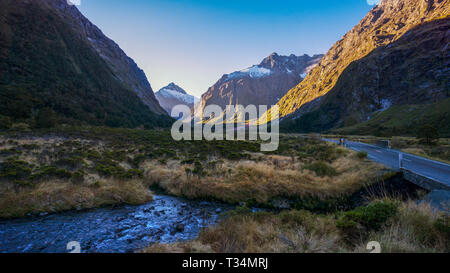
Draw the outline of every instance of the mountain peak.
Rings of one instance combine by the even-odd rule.
[[[310,67],[318,63],[318,62],[323,55],[318,55],[310,56],[306,54],[302,56],[297,56],[293,54],[286,56],[280,55],[276,53],[272,53],[272,54],[265,58],[258,66],[261,67],[280,72],[285,73],[286,71],[290,71],[295,72],[299,74],[303,74],[308,72],[306,68]]]
[[[187,92],[183,89],[177,85],[173,82],[170,83],[166,86],[160,89],[158,92],[164,90],[172,90],[182,94],[187,94]]]
[[[159,102],[161,106],[165,109],[167,113],[171,114],[173,107],[180,105],[185,105],[191,108],[199,101],[199,99],[189,94],[183,89],[177,85],[173,81],[171,83],[164,87],[159,90],[155,95]],[[172,116],[178,119],[180,116]]]

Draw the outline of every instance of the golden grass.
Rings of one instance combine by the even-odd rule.
[[[156,161],[149,161],[144,164],[145,176],[149,184],[156,184],[172,195],[183,196],[189,198],[212,198],[226,202],[237,203],[253,200],[260,204],[264,204],[278,197],[317,197],[321,198],[336,197],[351,194],[367,184],[377,180],[381,167],[367,160],[361,160],[355,157],[354,153],[349,153],[330,164],[339,174],[332,177],[327,176],[319,177],[314,172],[302,169],[304,163],[294,158],[288,157],[268,155],[258,155],[259,161],[242,160],[236,161],[221,160],[213,169],[206,169],[206,174],[199,176],[186,173],[185,168],[193,168],[193,165],[182,165],[176,161],[170,161],[165,166]]]
[[[4,218],[23,217],[29,214],[36,214],[44,212],[54,213],[74,209],[85,209],[116,204],[140,204],[152,201],[152,195],[142,181],[119,181],[115,180],[103,181],[90,185],[86,184],[75,184],[64,181],[60,181],[54,180],[41,183],[33,187],[26,187],[16,188],[10,183],[2,183],[0,190],[0,218]]]

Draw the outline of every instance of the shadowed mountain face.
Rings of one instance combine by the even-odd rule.
[[[265,105],[270,106],[276,104],[280,98],[282,98],[289,89],[301,82],[306,75],[320,60],[323,55],[315,55],[311,57],[307,55],[301,56],[289,55],[291,56],[283,56],[273,53],[262,61],[259,65],[255,65],[249,68],[224,75],[218,82],[208,89],[206,93],[202,95],[201,101],[196,112],[204,108],[209,105],[218,105],[225,109],[227,105]]]
[[[166,112],[170,115],[173,108],[178,105],[185,105],[189,107],[189,108],[193,108],[195,104],[200,100],[192,95],[187,94],[187,92],[183,89],[174,83],[170,83],[169,85],[160,89],[155,95],[159,102]]]
[[[296,118],[315,109],[325,101],[331,102],[322,97],[330,92],[340,89],[338,93],[347,99],[328,104],[345,108],[349,105],[339,105],[351,99],[354,103],[367,104],[361,106],[363,112],[353,113],[354,122],[358,122],[368,118],[373,112],[381,109],[391,103],[402,103],[406,100],[413,101],[411,91],[417,80],[410,77],[416,74],[422,69],[422,73],[433,73],[426,70],[428,66],[420,67],[422,57],[431,58],[433,54],[441,54],[435,57],[442,57],[443,52],[437,48],[432,52],[423,52],[422,47],[429,48],[427,41],[419,39],[424,38],[423,34],[408,31],[418,26],[437,19],[446,17],[450,12],[450,1],[406,0],[402,1],[394,0],[383,0],[380,4],[372,9],[364,19],[331,48],[321,61],[301,83],[289,91],[278,103],[281,116],[288,116]],[[412,47],[407,54],[404,48],[399,44],[397,49],[406,54],[400,56],[392,48],[391,52],[385,51],[396,41],[408,33],[419,36],[410,39],[421,44],[421,46],[407,45]],[[365,69],[371,69],[373,74],[368,75],[367,71],[363,71],[360,64],[360,69],[348,69],[351,64],[367,56],[379,47],[378,57],[374,57]],[[344,124],[345,117],[335,117],[335,112],[331,112],[328,119],[323,122],[317,122],[315,129],[319,130]],[[411,73],[404,65],[416,63],[415,72]],[[343,77],[353,81],[351,85],[347,83],[344,91],[344,83],[339,79]],[[374,98],[374,101],[366,100],[362,97],[355,96],[355,94],[364,94],[368,97]],[[381,90],[395,93],[385,97]],[[445,86],[437,84],[438,88],[442,90]],[[435,65],[434,69],[440,69],[444,67]],[[392,59],[387,58],[384,54],[390,54]],[[401,99],[392,99],[406,96],[409,98]],[[349,107],[349,113],[356,109]],[[416,96],[420,90],[413,91]],[[434,85],[429,78],[428,79],[429,84]],[[422,52],[416,54],[416,49]],[[427,97],[425,92],[421,97]],[[405,85],[410,86],[406,91]],[[439,89],[432,92],[439,93]],[[441,39],[438,43],[444,43]],[[344,76],[344,72],[349,73]],[[338,87],[338,79],[340,83]]]
[[[346,127],[353,126],[361,122],[366,122],[348,132],[362,134],[368,133],[389,135],[398,134],[414,134],[418,127],[424,124],[432,125],[439,129],[443,137],[450,134],[450,109],[447,102],[450,97],[450,83],[449,79],[450,65],[450,52],[448,48],[450,41],[450,18],[445,18],[424,23],[412,29],[396,41],[386,46],[379,47],[364,58],[354,62],[345,69],[339,78],[334,88],[324,96],[300,109],[305,112],[297,119],[287,122],[285,126],[294,130],[307,131],[319,131],[337,127]],[[446,110],[442,104],[448,105]]]
[[[111,40],[102,34],[100,30],[86,19],[74,6],[69,6],[65,0],[45,0],[37,1],[15,0],[1,0],[0,5],[0,92],[1,99],[0,115],[10,116],[16,119],[28,119],[42,107],[51,107],[64,121],[81,121],[88,124],[133,127],[141,125],[156,126],[168,125],[170,120],[157,101],[143,71]]]

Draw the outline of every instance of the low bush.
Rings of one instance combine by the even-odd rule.
[[[313,163],[304,165],[303,168],[304,169],[309,170],[315,172],[317,176],[322,176],[320,177],[328,176],[330,177],[338,175],[338,172],[333,167],[326,163],[322,161],[318,161]]]
[[[368,157],[368,153],[366,152],[361,151],[357,153],[356,156],[360,159],[366,159]]]
[[[32,169],[30,165],[27,163],[23,161],[13,158],[9,158],[5,161],[7,162],[0,163],[0,177],[3,178],[13,181],[14,180],[25,180],[29,178],[32,173]]]
[[[356,243],[360,240],[365,238],[370,230],[378,230],[392,217],[397,213],[398,203],[391,201],[377,201],[366,206],[357,208],[353,210],[345,212],[339,217],[336,223],[336,227],[340,230],[343,240],[347,243],[351,245]]]
[[[388,201],[379,201],[370,204],[364,207],[359,207],[353,210],[344,213],[343,218],[352,221],[356,222],[368,229],[376,230],[380,228],[390,217],[394,216],[397,211],[398,205],[396,202]]]
[[[30,125],[26,123],[16,123],[12,124],[12,125],[10,129],[16,131],[30,131]]]
[[[40,168],[39,168],[37,172],[33,174],[30,178],[32,180],[42,180],[46,179],[47,180],[51,178],[68,179],[72,178],[72,174],[71,172],[64,169],[58,168],[54,166],[44,166]]]
[[[1,116],[0,114],[0,129],[7,129],[11,128],[12,124],[12,122],[10,118],[6,116]]]

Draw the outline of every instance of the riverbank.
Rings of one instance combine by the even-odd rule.
[[[280,253],[368,253],[367,246],[368,242],[373,241],[380,243],[382,253],[448,253],[450,244],[449,216],[433,210],[425,202],[419,205],[413,201],[402,202],[398,200],[388,199],[374,201],[367,205],[350,211],[317,215],[305,210],[290,210],[279,213],[267,212],[252,213],[248,210],[242,209],[233,212],[216,226],[203,230],[196,239],[186,242],[180,242],[169,244],[152,244],[141,251],[145,253]]]
[[[82,210],[94,208],[118,205],[138,205],[147,203],[153,200],[153,197],[147,186],[141,181],[104,181],[92,184],[73,184],[67,181],[55,180],[40,183],[32,187],[16,187],[9,183],[4,184],[0,186],[0,219],[17,218],[36,215],[44,215],[50,213],[58,213],[71,210]]]

